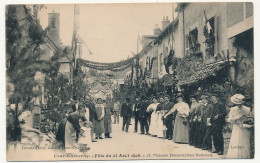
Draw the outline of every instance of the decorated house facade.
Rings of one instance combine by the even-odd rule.
[[[246,86],[253,79],[253,34],[252,30],[253,26],[252,9],[252,3],[180,3],[176,10],[179,16],[179,23],[182,23],[183,31],[183,45],[186,45],[180,50],[184,52],[184,58],[179,62],[177,67],[178,85],[183,87],[197,89],[202,87],[207,91],[213,91],[214,87],[219,87],[219,94],[229,94],[223,90],[228,90],[234,93],[238,91],[252,98],[252,92],[250,96],[249,90],[242,90],[244,86],[252,88],[252,86]],[[249,46],[246,51],[244,45],[242,48],[242,39],[247,40]],[[241,80],[238,80],[239,76],[246,76],[245,79],[248,83],[241,83]],[[237,27],[244,23],[249,23],[242,29]],[[234,13],[240,13],[241,20],[234,19],[238,15]]]
[[[143,78],[149,86],[156,85],[158,91],[158,85],[163,85],[164,93],[171,94],[175,91],[183,91],[187,96],[201,89],[210,92],[216,89],[222,94],[229,94],[224,91],[246,93],[248,97],[253,97],[253,15],[253,10],[252,3],[239,3],[178,3],[176,10],[177,16],[171,23],[168,18],[164,18],[162,24],[162,30],[157,30],[158,33],[154,39],[150,39],[148,44],[146,40],[143,48],[138,57],[139,65],[146,76]]]

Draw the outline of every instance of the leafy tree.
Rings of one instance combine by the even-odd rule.
[[[45,78],[44,89],[45,87],[45,92],[47,103],[47,108],[44,114],[45,117],[53,122],[54,122],[54,130],[55,132],[56,123],[59,123],[64,117],[65,119],[64,109],[69,101],[71,97],[71,85],[67,77],[63,75],[57,75],[59,76],[47,77]]]

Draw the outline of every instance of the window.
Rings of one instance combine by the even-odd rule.
[[[185,45],[186,43],[185,50],[186,48],[185,54],[188,55],[191,53],[195,53],[200,51],[200,44],[198,42],[198,29],[196,28],[188,32],[187,36],[186,34],[186,38]]]

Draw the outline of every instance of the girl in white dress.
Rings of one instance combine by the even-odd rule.
[[[252,113],[250,108],[243,105],[244,101],[244,96],[240,94],[235,94],[235,95],[231,97],[231,102],[235,104],[235,106],[230,109],[228,120],[229,123],[233,124],[232,133],[228,150],[227,154],[227,158],[233,158],[233,159],[237,158],[241,159],[242,158],[250,158],[250,135],[252,130],[250,129],[254,126],[251,124],[245,124],[246,121],[250,121],[253,122],[253,118]]]
[[[156,114],[156,110],[157,106],[159,103],[157,103],[157,100],[154,96],[152,100],[154,102],[147,107],[147,112],[152,112],[151,117],[149,129],[149,134],[154,135],[152,136],[156,136],[157,134],[157,126],[158,128],[157,124],[158,114]]]
[[[162,138],[164,137],[164,132],[166,129],[165,125],[163,123],[163,117],[165,113],[164,114],[163,107],[164,99],[165,98],[161,97],[159,99],[160,104],[157,105],[157,108],[155,112],[156,112],[157,116],[157,122],[156,120],[157,124],[157,137]]]

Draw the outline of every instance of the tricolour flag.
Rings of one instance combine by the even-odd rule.
[[[205,27],[208,34],[209,35],[212,31],[212,34],[214,34],[213,29],[211,26],[209,21],[206,16],[205,11],[204,9],[205,23]]]

